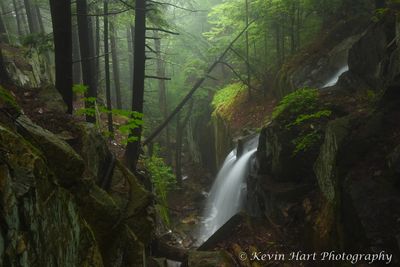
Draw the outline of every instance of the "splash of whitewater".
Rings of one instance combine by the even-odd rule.
[[[336,85],[341,75],[349,70],[349,66],[347,65],[345,66],[344,66],[335,73],[330,80],[326,82],[324,86],[321,87],[324,88]]]
[[[240,211],[244,202],[246,195],[246,181],[245,181],[250,169],[250,162],[257,149],[256,149],[258,137],[248,142],[245,146],[245,150],[240,158],[236,158],[236,151],[234,150],[228,155],[222,167],[219,172],[210,192],[208,197],[205,211],[203,224],[200,231],[199,240],[200,244],[205,241],[233,216]]]

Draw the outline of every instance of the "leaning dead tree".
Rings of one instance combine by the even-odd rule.
[[[149,144],[154,138],[158,136],[161,132],[169,123],[181,110],[192,96],[197,91],[207,78],[209,78],[211,73],[217,65],[221,63],[226,55],[230,50],[231,48],[242,35],[246,32],[249,27],[254,21],[250,22],[231,42],[223,52],[218,58],[208,69],[202,78],[199,79],[188,93],[178,105],[164,121],[164,122],[159,125],[148,137],[143,143],[144,146]]]

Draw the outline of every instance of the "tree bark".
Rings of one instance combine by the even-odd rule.
[[[145,68],[145,51],[146,17],[146,0],[136,0],[135,9],[135,27],[134,50],[135,51],[134,58],[133,89],[132,90],[133,94],[132,101],[132,111],[143,113],[144,90]],[[132,171],[136,170],[137,160],[138,162],[141,146],[140,148],[140,143],[142,131],[142,127],[140,125],[138,128],[134,129],[130,135],[138,138],[136,141],[128,143],[126,150],[125,157],[127,165]]]
[[[127,28],[127,42],[128,48],[129,72],[129,79],[130,77],[129,84],[129,88],[132,88],[133,84],[133,62],[133,35],[132,30],[133,28],[130,24]]]
[[[192,100],[189,107],[186,115],[183,121],[181,123],[180,117],[180,113],[177,114],[176,138],[176,153],[175,158],[176,162],[175,166],[177,167],[175,169],[177,182],[179,186],[182,186],[183,181],[182,176],[182,148],[184,135],[184,131],[186,126],[189,121],[193,109],[194,101]]]
[[[100,60],[100,16],[96,16],[94,19],[95,23],[95,37],[94,35],[95,41],[95,55],[96,57],[95,62],[96,86],[98,88],[100,88],[101,73]],[[100,9],[96,9],[98,14],[99,12],[100,14]],[[105,14],[109,13],[104,11],[103,10],[104,14]]]
[[[0,42],[9,43],[9,39],[8,34],[3,18],[3,16],[0,16]]]
[[[245,35],[246,45],[246,58],[247,80],[247,84],[250,85],[251,83],[251,77],[249,55],[249,37],[248,30],[247,28]],[[245,0],[245,8],[246,16],[245,20],[246,26],[248,29],[249,22],[249,13],[248,0]],[[251,86],[249,86],[248,89],[248,93],[249,99],[251,96]]]
[[[68,113],[72,114],[73,109],[72,78],[72,41],[71,8],[71,1],[69,0],[64,1],[54,0],[50,0],[50,5],[53,27],[53,31],[55,50],[56,83],[56,87],[62,96],[64,101],[67,105],[68,109]]]
[[[116,100],[116,105],[118,109],[122,109],[121,91],[120,76],[119,61],[117,47],[117,40],[116,42],[117,33],[115,29],[114,25],[111,21],[110,25],[111,35],[111,48],[112,60],[113,74],[115,90]]]
[[[45,33],[45,30],[43,22],[42,16],[39,5],[36,3],[35,2],[34,7],[36,16],[38,23],[38,27],[39,25],[40,32]]]
[[[23,14],[21,13],[21,9],[19,0],[13,0],[13,1],[14,10],[16,15],[16,20],[17,24],[18,34],[20,38],[24,36],[25,36],[26,33],[25,28],[23,22]]]
[[[40,27],[37,15],[35,10],[34,5],[31,0],[24,0],[24,2],[26,13],[28,20],[28,24],[30,33],[32,34],[36,33],[40,33]]]
[[[76,2],[77,8],[77,12],[78,28],[80,48],[82,60],[82,70],[83,82],[88,88],[86,95],[87,98],[97,98],[96,78],[95,71],[95,60],[93,40],[93,33],[91,24],[89,21],[87,4],[87,0],[80,0]],[[96,123],[96,117],[88,114],[87,114],[86,119],[87,122]],[[95,105],[90,101],[85,101],[85,107],[88,108],[94,109]]]
[[[80,53],[78,29],[76,25],[74,25],[72,30],[73,50],[73,82],[76,84],[81,84],[82,82],[82,77],[81,60],[80,62],[81,57]]]
[[[109,22],[107,12],[108,14],[108,0],[104,0],[104,8],[103,8],[105,16],[104,17],[104,41],[105,63],[105,79],[106,87],[106,100],[107,110],[109,111],[107,115],[108,123],[108,130],[110,134],[114,134],[112,115],[111,111],[112,109],[111,99],[110,78],[110,74],[109,53]]]
[[[160,79],[159,81],[158,79],[159,95],[159,103],[160,113],[164,121],[166,119],[168,115],[167,102],[166,87],[165,80]],[[157,54],[156,53],[157,61],[157,76],[160,77],[165,77],[165,66],[163,63],[161,55],[161,39],[159,39],[158,31],[154,31],[154,37],[156,37],[154,40],[154,47]],[[172,159],[170,151],[170,137],[169,128],[167,125],[166,129],[165,140],[165,145],[167,149],[167,160],[170,164],[172,161]]]

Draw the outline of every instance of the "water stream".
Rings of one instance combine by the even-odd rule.
[[[334,74],[331,79],[326,82],[324,86],[321,87],[324,88],[336,85],[341,75],[349,70],[349,66],[347,65],[345,65]]]
[[[219,172],[210,192],[208,197],[204,215],[204,220],[200,232],[198,241],[201,243],[205,241],[233,216],[241,210],[246,196],[246,182],[245,180],[249,172],[252,159],[257,149],[256,149],[258,142],[258,136],[257,136],[244,144],[244,150],[241,157],[237,158],[236,153],[236,149],[230,152],[230,153],[226,158],[222,167]]]

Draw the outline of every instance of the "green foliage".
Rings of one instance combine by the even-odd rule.
[[[157,148],[156,151],[150,158],[145,159],[145,166],[151,176],[152,181],[154,185],[155,191],[158,201],[156,207],[163,221],[168,225],[170,224],[167,199],[169,191],[175,187],[176,183],[176,178],[173,173],[171,167],[167,166],[162,158],[157,156]]]
[[[212,105],[214,109],[214,114],[229,115],[229,108],[234,102],[236,98],[240,93],[244,91],[245,87],[242,83],[233,83],[216,92],[213,99],[212,104]]]
[[[53,49],[53,39],[52,34],[40,33],[33,33],[35,34],[30,34],[24,37],[22,41],[22,45],[29,47],[34,48],[40,53],[44,53],[48,51],[52,51]]]
[[[309,114],[302,114],[297,117],[294,122],[291,123],[286,126],[289,128],[293,126],[300,125],[306,122],[313,120],[318,120],[322,118],[327,118],[331,116],[332,115],[332,111],[328,110],[322,110],[317,112]]]
[[[1,86],[0,87],[0,101],[3,102],[7,105],[8,105],[17,110],[20,111],[20,108],[17,103],[15,98],[5,89]]]
[[[289,114],[289,116],[293,114],[306,113],[315,109],[317,105],[318,95],[319,94],[317,89],[304,88],[295,91],[292,93],[284,97],[282,100],[274,110],[272,114],[272,119],[277,119],[283,114]]]
[[[293,140],[292,142],[295,146],[295,148],[293,154],[293,155],[297,155],[300,152],[305,152],[309,150],[312,146],[316,144],[321,140],[322,136],[318,131],[312,131],[311,133],[305,134],[298,137]]]
[[[379,8],[381,9],[376,9],[375,14],[372,18],[373,23],[374,22],[378,22],[384,18],[387,13],[388,13],[390,9],[388,8]]]
[[[97,98],[93,97],[86,97],[82,99],[88,104],[88,107],[82,108],[77,110],[76,114],[79,115],[94,116],[99,115],[100,118],[102,114],[110,114],[121,117],[127,121],[121,125],[115,125],[117,130],[123,135],[127,137],[121,141],[124,145],[138,140],[138,137],[129,135],[133,132],[134,128],[135,129],[142,126],[144,124],[143,117],[143,113],[132,111],[117,109],[108,110],[104,105],[98,105]],[[87,92],[87,86],[79,84],[75,84],[73,87],[73,92],[83,94]],[[105,131],[102,133],[107,137],[111,136],[111,132]]]
[[[88,86],[87,86],[83,84],[74,84],[72,89],[74,93],[79,94],[77,93],[82,94],[83,94],[87,92],[88,90]]]

